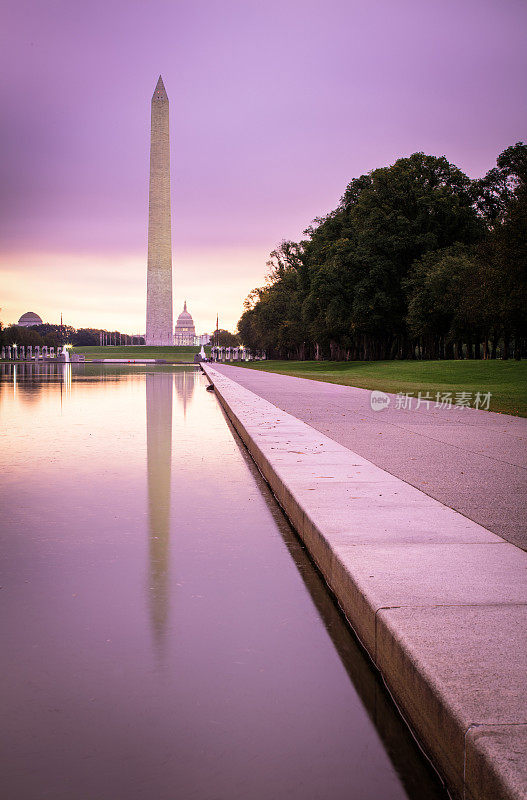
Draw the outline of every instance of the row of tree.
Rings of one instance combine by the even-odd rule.
[[[98,346],[102,343],[115,345],[124,344],[144,344],[144,338],[139,336],[131,336],[118,331],[110,332],[98,329],[84,328],[76,329],[70,326],[43,323],[43,324],[29,327],[14,325],[3,328],[0,323],[0,345],[9,345],[16,344],[26,346],[48,346],[59,347],[65,344],[71,344],[75,346]]]
[[[527,146],[520,142],[504,151],[484,179],[471,180],[445,158],[417,153],[351,181],[337,208],[308,227],[301,242],[283,241],[270,257],[266,285],[250,292],[238,328],[243,344],[277,358],[385,359],[396,358],[465,358],[525,356],[527,337]]]
[[[84,328],[76,329],[70,326],[62,325],[44,324],[30,327],[11,325],[3,329],[0,322],[0,345],[10,345],[14,344],[40,346],[44,345],[57,347],[67,343],[76,346],[97,346],[101,344],[122,345],[129,344],[142,345],[146,344],[144,338],[137,335],[133,336],[116,331],[110,332],[98,329]],[[227,347],[234,347],[240,345],[240,337],[224,329],[216,329],[212,335],[211,344]]]

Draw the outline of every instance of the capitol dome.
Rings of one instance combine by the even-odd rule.
[[[43,321],[39,315],[33,312],[27,312],[22,315],[18,321],[17,325],[20,326],[27,327],[39,325],[43,325]]]
[[[177,345],[194,345],[194,340],[196,335],[195,331],[195,327],[192,316],[187,310],[187,305],[185,300],[183,311],[180,314],[176,322],[174,344]]]

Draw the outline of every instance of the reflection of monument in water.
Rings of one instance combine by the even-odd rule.
[[[196,379],[199,375],[198,370],[192,370],[184,369],[184,370],[174,375],[174,382],[176,393],[183,406],[184,417],[186,418],[186,413],[187,405],[191,402],[195,387]]]
[[[162,647],[167,626],[169,598],[169,552],[172,434],[172,417],[173,375],[169,373],[153,373],[146,376],[147,473],[149,534],[149,579],[148,588],[151,623],[157,647]]]

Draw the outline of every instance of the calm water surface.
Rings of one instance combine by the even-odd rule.
[[[292,798],[306,800],[438,798],[444,797],[301,547],[198,371],[125,367],[0,365],[2,573],[2,761],[0,773],[4,796],[10,800],[49,798],[56,800],[250,800]]]

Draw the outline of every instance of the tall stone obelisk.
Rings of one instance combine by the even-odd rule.
[[[160,75],[151,102],[151,136],[150,159],[149,208],[148,241],[146,335],[146,345],[173,345],[172,270],[170,188],[169,100]]]

